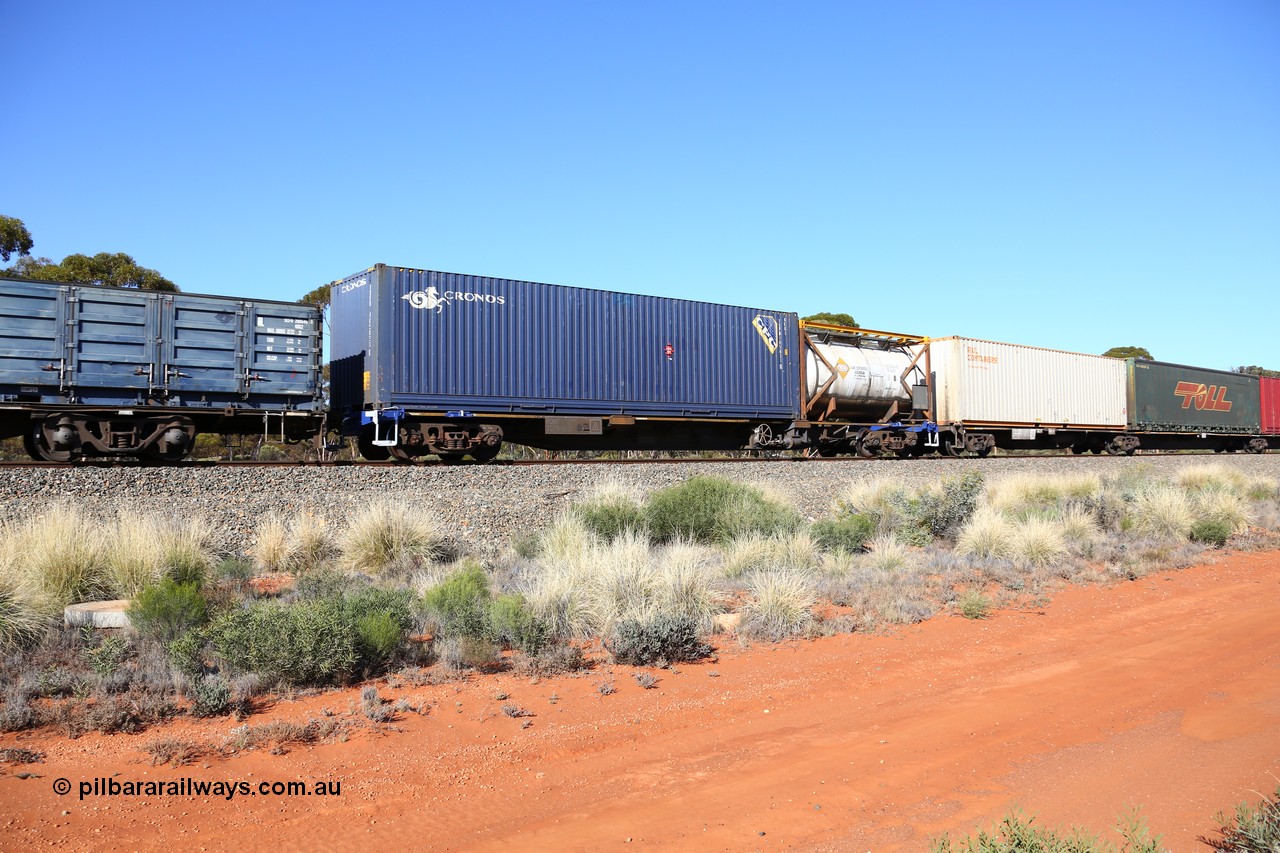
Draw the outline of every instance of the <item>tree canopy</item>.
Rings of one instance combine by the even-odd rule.
[[[0,215],[0,256],[7,262],[14,253],[20,255],[13,265],[0,271],[6,274],[47,281],[88,284],[171,292],[179,291],[178,286],[154,270],[141,266],[129,254],[101,252],[95,255],[70,254],[57,263],[46,257],[31,257],[30,252],[34,243],[22,220]]]
[[[1148,360],[1153,360],[1153,356],[1147,348],[1138,346],[1115,346],[1102,353],[1103,356],[1117,358],[1136,358]]]
[[[22,258],[7,272],[25,277],[48,281],[89,284],[127,288],[172,292],[180,290],[177,286],[154,270],[140,266],[130,255],[123,253],[110,254],[103,252],[90,257],[82,254],[69,255],[60,263],[55,263],[47,258]]]
[[[820,312],[801,318],[805,321],[810,322],[824,323],[854,328],[858,328],[860,326],[849,313]]]
[[[1271,378],[1280,378],[1280,370],[1273,370],[1254,365],[1235,367],[1235,372]]]
[[[13,254],[23,257],[29,254],[34,244],[31,235],[22,220],[0,214],[0,260],[8,262]]]
[[[300,303],[324,307],[328,307],[331,300],[331,292],[332,284],[324,284],[309,292],[296,301]]]

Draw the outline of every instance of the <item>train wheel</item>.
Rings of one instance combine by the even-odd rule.
[[[385,461],[391,457],[391,452],[387,447],[372,445],[372,437],[368,434],[362,431],[357,440],[357,446],[362,457],[370,461]]]
[[[412,464],[416,461],[417,457],[408,453],[400,446],[387,448],[390,458],[399,463],[408,464]]]
[[[34,423],[24,437],[24,447],[30,457],[37,461],[54,462],[70,462],[80,458],[80,453],[75,450],[56,451],[50,448],[45,439],[42,424]]]
[[[482,463],[488,462],[496,458],[501,449],[501,443],[493,446],[477,446],[470,451],[470,456],[476,461]]]

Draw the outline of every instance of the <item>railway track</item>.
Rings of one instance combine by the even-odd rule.
[[[96,460],[84,459],[74,462],[42,462],[19,460],[0,460],[0,469],[68,469],[72,468],[167,469],[171,470],[213,468],[340,468],[349,467],[400,470],[418,468],[519,467],[580,465],[615,465],[728,464],[736,463],[759,464],[797,463],[832,464],[894,462],[907,463],[930,459],[979,459],[974,456],[952,457],[937,456],[902,459],[892,455],[868,458],[852,455],[835,457],[721,457],[593,459],[512,459],[483,462],[446,462],[439,460],[425,460],[412,463],[356,460],[201,460],[176,463],[156,463],[135,459],[118,460],[106,459]],[[1090,458],[1069,452],[1057,453],[1004,453],[983,457],[990,460],[1076,458]],[[1181,451],[1174,453],[1139,453],[1132,457],[1122,455],[1113,457],[1104,454],[1093,458],[1158,458],[1219,455],[1211,451]]]

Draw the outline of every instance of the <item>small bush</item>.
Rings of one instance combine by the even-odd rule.
[[[441,635],[456,637],[483,638],[488,634],[488,619],[491,596],[488,577],[480,566],[474,563],[467,563],[440,583],[426,592],[422,598],[426,610],[437,620]]]
[[[644,509],[634,493],[624,487],[614,484],[606,483],[596,489],[582,501],[575,504],[570,510],[593,535],[604,541],[611,541],[626,531],[643,532],[646,526]]]
[[[285,570],[289,556],[288,529],[283,519],[276,515],[270,514],[260,519],[255,532],[251,553],[255,567],[259,572],[272,573]]]
[[[743,619],[740,630],[747,636],[774,641],[803,633],[812,622],[811,607],[816,602],[810,578],[803,574],[792,572],[761,572],[754,576],[748,586],[751,598],[743,609]]]
[[[347,565],[352,569],[377,575],[407,571],[439,557],[445,550],[444,528],[438,520],[415,504],[380,503],[371,505],[351,518],[347,528],[338,537],[338,549]]]
[[[128,615],[136,630],[143,636],[166,644],[171,643],[184,633],[202,627],[208,619],[208,604],[200,588],[195,582],[182,583],[165,577],[159,583],[145,587],[129,606]]]
[[[641,666],[659,665],[700,659],[710,653],[710,647],[699,640],[696,621],[688,617],[662,615],[647,621],[629,619],[621,621],[616,627],[608,649],[618,663]]]
[[[246,584],[254,575],[254,565],[250,560],[232,557],[221,560],[214,568],[213,573],[216,578],[238,585]]]
[[[880,572],[889,573],[896,572],[906,567],[910,559],[910,553],[907,548],[900,540],[893,536],[878,536],[869,543],[869,554],[865,561],[868,567]]]
[[[876,533],[877,523],[871,516],[857,513],[830,519],[822,519],[814,523],[810,531],[821,548],[829,551],[840,550],[851,552],[862,550],[866,544]]]
[[[175,738],[161,738],[145,745],[142,751],[151,757],[153,765],[164,764],[169,764],[175,767],[190,764],[210,751],[207,745]]]
[[[992,602],[976,589],[970,589],[959,599],[958,604],[961,615],[968,619],[982,619],[988,616]]]
[[[1216,817],[1219,827],[1217,832],[1222,837],[1213,839],[1205,838],[1200,839],[1218,853],[1274,853],[1280,849],[1280,786],[1272,799],[1264,797],[1257,807],[1246,802],[1238,804],[1233,815],[1228,816],[1220,812]]]
[[[696,476],[678,485],[661,490],[650,497],[645,513],[650,532],[657,541],[665,542],[677,539],[685,539],[705,543],[724,542],[750,532],[768,535],[794,530],[799,525],[799,516],[790,508],[768,498],[758,489],[719,477]]]
[[[581,649],[574,645],[555,645],[544,649],[536,655],[520,655],[515,659],[514,668],[521,675],[531,678],[538,678],[577,672],[586,668],[587,664]]]
[[[232,694],[231,687],[224,678],[214,675],[207,675],[194,681],[191,696],[192,702],[191,715],[197,717],[209,717],[222,715],[230,710]]]
[[[318,685],[346,679],[352,675],[361,658],[355,618],[342,600],[330,598],[284,605],[272,602],[257,603],[247,608],[230,612],[215,620],[208,630],[209,639],[218,654],[234,672],[255,672],[281,679],[292,685]]]
[[[949,477],[909,499],[898,508],[900,519],[895,526],[899,538],[908,544],[923,545],[934,539],[954,536],[968,521],[976,510],[984,489],[984,479],[980,472],[969,471],[956,477]]]
[[[511,718],[521,718],[534,716],[533,712],[523,708],[513,703],[505,703],[501,709],[504,715]]]
[[[399,649],[405,638],[405,630],[401,622],[392,614],[384,611],[366,614],[357,618],[356,631],[363,658],[375,667],[385,666],[393,657]]]
[[[987,830],[979,830],[977,835],[955,843],[948,835],[933,841],[932,853],[1159,853],[1163,849],[1160,836],[1149,838],[1145,821],[1135,812],[1123,820],[1117,829],[1123,840],[1123,846],[1119,847],[1079,828],[1068,832],[1036,826],[1034,817],[1028,817],[1014,810],[998,824]]]
[[[390,721],[394,716],[394,708],[390,707],[385,700],[381,698],[376,687],[368,686],[363,689],[361,695],[361,707],[364,714],[367,718],[376,723],[382,723]]]
[[[45,757],[45,753],[18,747],[0,748],[0,762],[16,764],[38,763],[43,761]]]
[[[0,654],[30,645],[40,637],[50,622],[40,611],[29,589],[20,580],[0,575]]]
[[[550,626],[528,608],[522,595],[515,594],[508,594],[495,597],[491,604],[489,618],[492,634],[498,642],[530,655],[536,655],[550,642]]]
[[[986,559],[997,559],[1011,556],[1014,549],[1014,532],[1013,527],[1006,517],[997,511],[985,508],[976,512],[959,533],[955,550],[957,554],[964,556],[973,556]]]
[[[205,639],[201,631],[191,630],[184,633],[168,644],[166,648],[172,667],[178,672],[194,680],[204,671],[204,665],[201,656],[205,646]]]
[[[1013,527],[1012,549],[1018,560],[1024,564],[1035,567],[1045,567],[1062,559],[1068,552],[1066,541],[1060,523],[1041,519],[1030,518]]]
[[[1214,518],[1202,518],[1193,523],[1190,530],[1190,540],[1221,548],[1226,544],[1233,532],[1233,528],[1228,522]]]
[[[34,598],[45,612],[55,615],[71,604],[102,599],[113,591],[113,583],[105,569],[99,537],[93,533],[95,524],[75,511],[58,508],[5,532],[13,560],[12,571],[29,582]]]
[[[642,689],[654,689],[661,679],[649,672],[638,672],[633,674],[633,678]]]
[[[108,678],[119,669],[131,649],[131,644],[127,637],[119,636],[104,637],[96,647],[89,647],[84,650],[84,655],[91,669],[101,678]]]
[[[1131,508],[1131,518],[1135,530],[1157,536],[1178,539],[1187,539],[1194,520],[1191,502],[1185,493],[1178,489],[1166,486],[1159,486],[1143,491],[1137,495]]]

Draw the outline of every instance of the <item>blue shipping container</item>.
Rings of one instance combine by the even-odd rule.
[[[168,407],[245,407],[270,410],[319,411],[323,406],[319,391],[321,315],[316,307],[298,304],[0,278],[0,400],[7,402],[117,406],[153,405]]]
[[[797,417],[799,405],[798,320],[793,313],[379,265],[334,283],[332,294],[332,399],[335,412],[399,406],[418,413],[463,410],[475,413],[630,415],[651,417],[777,419]]]

